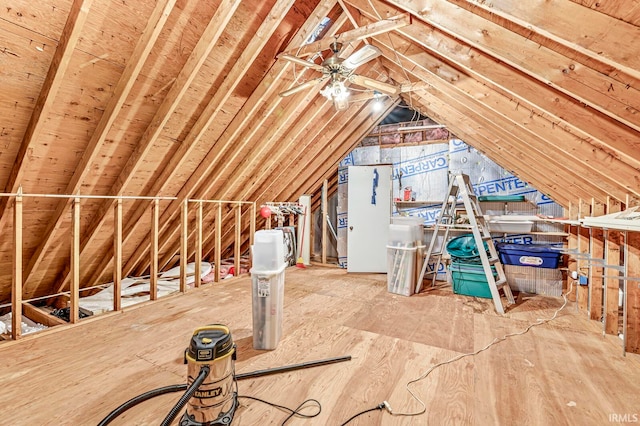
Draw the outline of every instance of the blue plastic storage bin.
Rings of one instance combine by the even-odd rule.
[[[498,243],[496,247],[499,253],[502,264],[522,266],[526,266],[543,268],[556,269],[558,266],[561,253],[558,247],[550,245],[536,244],[526,245],[528,244],[520,244]]]

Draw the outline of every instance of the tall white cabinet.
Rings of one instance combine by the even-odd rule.
[[[370,166],[349,166],[348,171],[348,193],[347,268],[347,272],[375,272],[384,273],[388,270],[386,263],[388,234],[391,212],[391,181],[392,165],[372,165]]]

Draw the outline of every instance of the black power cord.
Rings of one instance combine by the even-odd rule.
[[[382,410],[388,407],[388,406],[385,401],[375,407],[364,410],[354,415],[347,420],[343,423],[342,422],[341,426],[345,426],[346,425],[356,418],[367,413],[377,410]]]
[[[281,410],[289,413],[289,415],[285,418],[281,424],[283,426],[293,417],[306,418],[313,418],[317,416],[321,413],[322,408],[320,402],[315,399],[310,398],[302,402],[299,406],[294,409],[267,401],[262,399],[250,396],[238,395],[238,398],[242,398],[254,400],[271,406],[277,408]],[[306,408],[313,406],[317,407],[317,412],[310,414],[305,414],[300,411],[305,408]],[[313,404],[306,407],[305,406],[309,403]]]
[[[122,404],[111,412],[103,419],[99,422],[98,426],[106,426],[122,414],[131,408],[143,402],[155,397],[168,393],[186,391],[188,388],[186,384],[177,384],[154,389],[134,397]],[[314,361],[274,368],[239,374],[236,375],[234,369],[234,378],[236,382],[236,390],[238,380],[265,376],[267,375],[291,371],[319,366],[351,360],[351,356],[342,356],[318,361]],[[273,406],[287,410],[297,412],[309,401],[315,401],[318,405],[320,411],[320,403],[315,400],[307,400],[295,410],[274,404]],[[309,415],[295,414],[301,417],[316,417],[320,412],[314,415]],[[290,416],[284,421],[289,421]],[[260,400],[261,402],[270,403]]]

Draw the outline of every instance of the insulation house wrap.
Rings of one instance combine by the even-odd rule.
[[[443,200],[448,184],[448,151],[446,143],[428,145],[388,148],[381,150],[382,162],[393,164],[393,193],[394,199],[404,199],[404,192],[406,188],[411,188],[412,197],[416,200]]]
[[[514,214],[532,216],[539,215],[559,217],[563,214],[562,208],[551,199],[498,165],[483,154],[459,139],[452,139],[447,143],[435,143],[413,146],[367,146],[354,149],[340,164],[338,170],[337,245],[339,265],[346,269],[347,257],[348,204],[347,200],[348,166],[361,165],[392,164],[392,195],[394,200],[399,200],[391,213],[395,216],[409,216],[422,218],[424,225],[433,225],[439,216],[442,203],[449,184],[449,176],[462,173],[469,176],[477,196],[495,196],[522,195],[526,202],[482,202],[482,208],[485,214],[506,215]],[[499,239],[506,242],[522,244],[528,244],[544,242],[555,243],[562,241],[560,236],[533,236],[527,233],[517,233],[505,232]],[[529,230],[533,231],[561,231],[556,224],[535,222]],[[443,280],[445,271],[443,264],[438,278]],[[412,202],[402,204],[408,193]],[[429,238],[429,232],[424,238]]]

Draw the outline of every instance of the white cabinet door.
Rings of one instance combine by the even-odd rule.
[[[376,165],[374,166],[349,166],[348,171],[348,216],[347,249],[347,272],[378,272],[383,273],[387,271],[386,258],[386,249],[391,211],[391,165]]]

